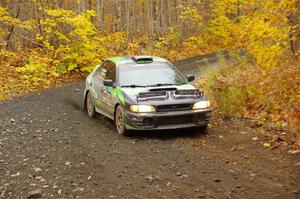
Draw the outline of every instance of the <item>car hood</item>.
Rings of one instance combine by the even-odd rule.
[[[164,104],[169,103],[167,104],[182,103],[188,103],[196,101],[199,101],[199,96],[198,98],[194,97],[187,97],[177,98],[170,96],[163,97],[159,98],[146,98],[146,100],[139,100],[138,96],[139,96],[140,93],[149,93],[159,91],[171,91],[169,92],[188,90],[197,90],[192,84],[188,83],[188,84],[181,85],[177,85],[154,87],[123,88],[121,88],[123,93],[126,97],[125,97],[128,104],[152,104],[150,105],[157,104]]]

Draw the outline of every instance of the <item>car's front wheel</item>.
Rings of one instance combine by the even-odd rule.
[[[90,92],[87,93],[86,102],[86,109],[89,116],[89,117],[94,118],[95,118],[96,115],[95,108],[94,104],[93,104]]]
[[[115,115],[115,123],[117,130],[117,131],[120,135],[124,135],[124,136],[128,134],[128,131],[125,126],[125,117],[123,108],[119,105],[116,110]]]

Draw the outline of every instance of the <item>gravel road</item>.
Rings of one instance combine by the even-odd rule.
[[[62,87],[50,89],[39,93],[0,103],[0,198],[10,199],[25,198],[85,198],[89,199],[98,198],[178,198],[235,198],[240,199],[254,198],[259,199],[276,198],[280,199],[291,198],[300,198],[300,155],[288,153],[288,145],[282,145],[275,149],[264,148],[263,143],[270,138],[267,131],[262,127],[256,126],[247,121],[232,119],[223,120],[215,115],[206,134],[196,133],[188,129],[171,131],[136,132],[129,137],[123,137],[117,134],[112,121],[99,115],[95,120],[89,118],[82,110],[83,81]],[[193,72],[200,61],[196,58],[177,63],[178,67],[186,73]]]

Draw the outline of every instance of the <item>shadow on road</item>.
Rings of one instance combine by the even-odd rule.
[[[147,130],[143,131],[139,130],[135,130],[129,131],[129,133],[126,137],[126,138],[131,139],[141,139],[139,140],[146,139],[152,139],[169,140],[181,138],[201,138],[205,136],[207,132],[200,132],[195,129],[191,128],[187,128],[185,129],[162,130]],[[115,127],[114,121],[106,117],[99,114],[98,113],[96,119],[94,119],[96,124],[99,125],[105,126],[106,128],[110,129],[111,133],[113,133],[117,134],[117,131]],[[123,136],[119,135],[117,135],[121,137]]]
[[[144,138],[148,139],[155,138],[153,139],[168,140],[182,138],[200,138],[204,136],[205,136],[205,132],[202,133],[197,131],[194,129],[177,129],[173,130],[161,130],[141,131],[131,131],[129,137],[128,135],[129,138],[140,139],[144,139]]]

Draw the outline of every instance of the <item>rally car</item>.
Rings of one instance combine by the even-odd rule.
[[[102,64],[95,67],[86,80],[84,95],[84,107],[90,117],[94,118],[97,112],[114,120],[118,134],[126,135],[131,130],[144,130],[167,129],[172,129],[194,127],[201,131],[205,131],[209,122],[211,115],[210,103],[203,93],[194,87],[191,83],[195,78],[192,74],[185,77],[167,60],[162,58],[151,56],[136,56],[132,57],[115,57],[106,59]]]

